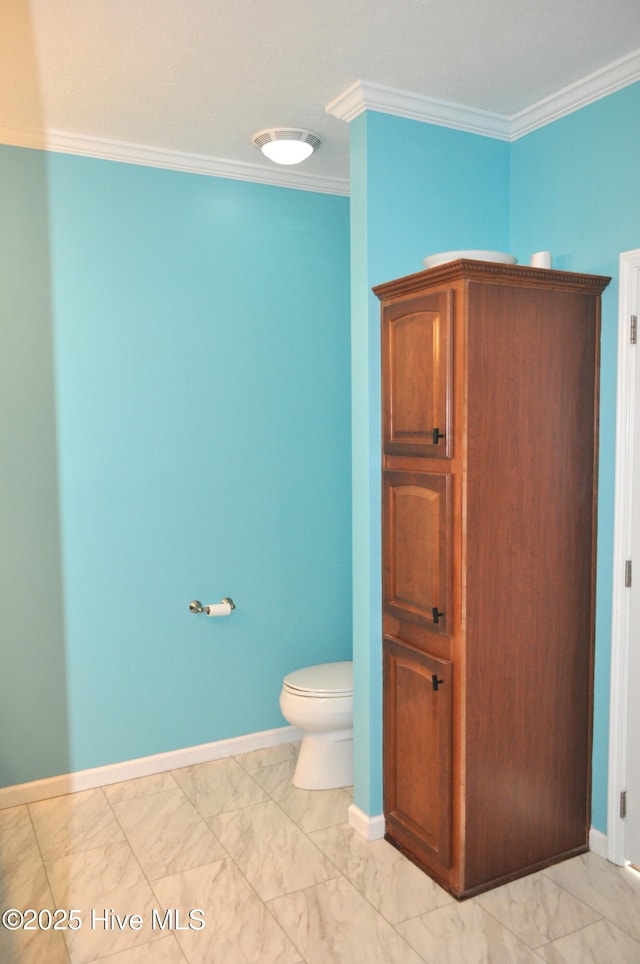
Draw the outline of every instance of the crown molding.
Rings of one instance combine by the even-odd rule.
[[[350,122],[366,110],[370,110],[457,129],[505,140],[510,140],[509,119],[505,116],[490,112],[466,107],[461,105],[365,81],[357,81],[327,105],[326,111],[339,119]]]
[[[349,192],[349,179],[323,175],[316,175],[208,156],[148,147],[143,145],[75,134],[59,130],[29,131],[0,127],[0,143],[16,146],[95,158],[190,173],[248,181],[293,189],[347,196]]]
[[[350,122],[366,110],[371,110],[509,141],[513,141],[533,131],[631,84],[640,80],[640,49],[597,71],[579,81],[511,116],[489,112],[365,81],[357,81],[327,105],[326,111],[339,119]]]
[[[640,49],[589,75],[581,80],[513,115],[509,118],[511,130],[511,140],[516,140],[528,133],[599,100],[640,80]]]

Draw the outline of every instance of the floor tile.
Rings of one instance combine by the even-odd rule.
[[[308,964],[422,964],[422,960],[394,929],[343,876],[272,900],[268,905],[283,928]]]
[[[251,771],[251,776],[305,832],[313,831],[345,822],[348,818],[348,809],[352,801],[352,796],[348,790],[342,788],[326,790],[304,790],[293,786],[292,779],[295,766],[295,759],[260,767]]]
[[[310,834],[310,838],[349,879],[361,894],[390,922],[394,923],[453,902],[453,898],[386,841],[382,840],[367,841],[346,824]]]
[[[206,927],[177,931],[176,937],[190,964],[299,964],[301,956],[281,928],[232,861],[228,859],[155,881],[153,885],[157,898],[163,908],[202,909]]]
[[[334,866],[298,827],[282,811],[274,801],[208,818],[215,834],[262,899],[266,900],[336,876],[338,872]]]
[[[26,804],[0,810],[0,834],[4,831],[10,831],[14,828],[30,822],[30,817]]]
[[[73,964],[81,964],[145,943],[162,935],[152,929],[153,911],[156,906],[154,895],[127,843],[118,843],[47,860],[45,864],[56,907],[77,909],[82,925],[79,929],[64,932]],[[143,924],[140,929],[131,915],[139,915]],[[125,923],[122,928],[114,915]]]
[[[34,829],[26,806],[0,812],[0,910],[14,907],[23,908],[30,907],[37,909],[51,907],[51,895]]]
[[[28,809],[25,805],[0,811],[0,911],[15,910],[22,912],[28,909],[36,912],[51,910],[55,907]],[[38,927],[38,919],[32,914],[27,916],[26,922],[31,929],[20,929],[13,931],[7,926],[0,925],[0,961],[4,964],[69,964],[63,933],[48,930],[49,919],[43,918],[43,927]],[[9,920],[18,920],[15,915]]]
[[[97,959],[90,964],[185,964],[186,960],[177,941],[172,934],[152,942],[111,955],[105,958]]]
[[[0,961],[4,964],[70,964],[63,933],[41,930],[27,932],[23,931],[12,932],[0,927]]]
[[[107,801],[102,789],[93,789],[29,804],[29,809],[43,858],[46,859],[124,841],[124,835]]]
[[[291,817],[298,826],[307,833],[341,824],[348,820],[348,812],[353,798],[347,789],[314,790],[304,790],[291,786],[285,795],[277,801],[279,806]]]
[[[397,929],[426,961],[441,964],[531,964],[539,964],[539,959],[535,953],[472,900],[460,903],[456,902],[396,925]]]
[[[109,803],[113,804],[167,790],[175,790],[177,785],[171,773],[165,772],[138,778],[105,787],[104,791]]]
[[[246,770],[250,772],[255,769],[261,767],[291,760],[295,763],[297,759],[300,745],[299,741],[280,744],[270,747],[249,752],[235,756],[235,760]]]
[[[173,873],[224,858],[226,853],[205,822],[179,788],[175,788],[113,804],[114,812],[145,874],[151,879]]]
[[[233,758],[220,760],[172,771],[172,774],[183,791],[203,817],[206,817],[262,802],[269,799],[267,794]]]
[[[352,788],[327,791],[303,791],[291,784],[299,745],[284,745],[0,811],[0,907],[49,911],[73,907],[83,926],[75,931],[0,929],[0,964],[277,964],[508,964],[640,964],[640,875],[588,853],[463,902],[457,902],[384,840],[365,841],[348,824],[348,809],[353,799]]]
[[[544,874],[638,941],[640,941],[640,874],[626,867],[620,867],[591,852],[544,869]]]
[[[538,873],[520,879],[478,896],[476,902],[529,946],[535,948],[591,924],[600,918],[599,914],[543,874]]]
[[[589,926],[538,949],[539,956],[549,964],[638,964],[640,960],[640,942],[638,942],[606,920],[601,920]]]
[[[296,758],[292,757],[287,759],[253,768],[250,772],[253,779],[275,800],[279,800],[285,797],[293,785],[292,780],[296,764]],[[307,791],[315,793],[323,791]]]

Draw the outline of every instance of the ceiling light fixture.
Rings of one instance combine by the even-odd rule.
[[[254,135],[253,140],[254,145],[272,161],[279,164],[288,165],[297,164],[309,157],[320,145],[320,139],[311,131],[298,128],[275,128],[262,130]]]

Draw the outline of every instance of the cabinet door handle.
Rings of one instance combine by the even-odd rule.
[[[432,616],[434,624],[438,624],[441,617],[444,617],[445,613],[438,611],[438,607],[432,607]]]
[[[433,429],[433,444],[436,445],[438,444],[440,439],[446,437],[445,433],[441,433],[438,427]]]
[[[437,674],[433,673],[432,676],[432,689],[437,692],[439,685],[444,685],[444,680],[438,678]]]

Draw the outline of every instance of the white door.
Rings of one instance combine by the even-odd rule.
[[[620,274],[618,349],[618,391],[613,593],[607,854],[609,859],[620,864],[628,862],[640,867],[640,357],[639,330],[634,343],[632,318],[640,319],[640,249],[620,255]]]
[[[627,685],[626,760],[626,816],[624,822],[624,857],[640,869],[640,361],[640,352],[637,346],[634,352],[635,360],[634,452],[632,480],[631,560],[632,564],[631,585],[628,589],[630,597]],[[636,305],[636,318],[638,315],[638,305]]]

